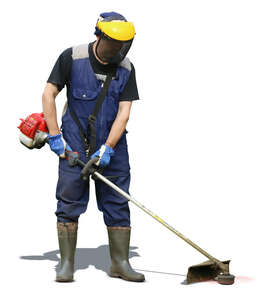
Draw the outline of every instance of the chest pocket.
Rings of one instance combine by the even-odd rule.
[[[87,118],[93,111],[97,102],[97,100],[102,89],[92,90],[85,88],[74,88],[72,91],[72,96],[73,100],[71,103],[76,114],[80,118]],[[107,94],[99,111],[97,118],[107,122],[107,126],[111,126],[116,117],[118,110],[118,98],[117,100],[111,95],[111,89]]]
[[[95,91],[88,89],[78,88],[74,88],[72,93],[74,98],[74,99],[78,100],[89,101],[95,100],[98,96],[100,92],[100,90],[93,90]]]
[[[88,119],[88,117],[93,111],[95,106],[96,100],[98,96],[100,91],[98,90],[93,90],[86,88],[73,88],[72,91],[71,95],[72,95],[70,104],[75,113],[78,118],[81,118]]]

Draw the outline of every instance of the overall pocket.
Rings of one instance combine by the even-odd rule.
[[[100,91],[99,90],[95,90],[95,91],[89,89],[83,88],[74,88],[72,92],[73,98],[75,98],[77,100],[81,100],[85,102],[86,101],[91,101],[96,99]]]
[[[73,110],[78,118],[82,118],[87,119],[89,115],[94,112],[93,111],[95,106],[96,100],[98,96],[100,91],[98,90],[92,90],[85,88],[74,88],[72,91],[71,105]]]

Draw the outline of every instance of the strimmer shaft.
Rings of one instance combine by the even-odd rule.
[[[224,264],[219,260],[212,256],[189,239],[175,229],[158,216],[148,209],[143,205],[136,200],[113,183],[105,177],[99,173],[97,172],[92,173],[98,178],[108,185],[123,196],[141,209],[152,217],[163,225],[182,239],[205,256],[212,261],[216,263],[225,271],[227,270],[227,266]]]

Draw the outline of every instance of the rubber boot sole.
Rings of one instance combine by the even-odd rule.
[[[57,277],[55,281],[58,282],[72,282],[75,280],[72,278],[67,279],[61,278],[58,277],[58,279]]]
[[[115,278],[119,278],[123,279],[127,281],[138,282],[142,282],[146,280],[144,279],[131,279],[127,277],[126,277],[123,275],[119,273],[114,272],[110,272],[109,275],[111,277]]]

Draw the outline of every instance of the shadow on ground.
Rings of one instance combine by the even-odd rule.
[[[75,271],[80,270],[87,269],[90,265],[95,267],[97,269],[109,274],[109,269],[111,265],[111,262],[109,254],[109,245],[102,245],[96,248],[76,248],[75,259]],[[55,265],[55,270],[57,270],[59,266],[59,250],[54,250],[52,251],[46,252],[41,255],[36,255],[20,256],[21,259],[30,260],[46,260],[58,262],[56,266]],[[186,275],[182,274],[170,273],[157,271],[147,270],[142,270],[134,269],[137,271],[149,272],[154,273],[179,276],[186,277]],[[129,253],[129,258],[140,256],[136,251],[133,251],[139,247],[131,246]]]
[[[103,271],[108,274],[111,263],[109,252],[109,245],[102,245],[96,248],[76,248],[75,259],[75,271],[79,270],[86,269],[91,265],[97,269]],[[57,261],[55,268],[57,270],[59,263],[59,250],[55,250],[53,251],[46,252],[41,255],[36,255],[20,256],[21,259],[32,260],[42,260]],[[137,249],[137,247],[130,247],[129,258],[131,258],[140,255],[136,252],[132,250]]]

